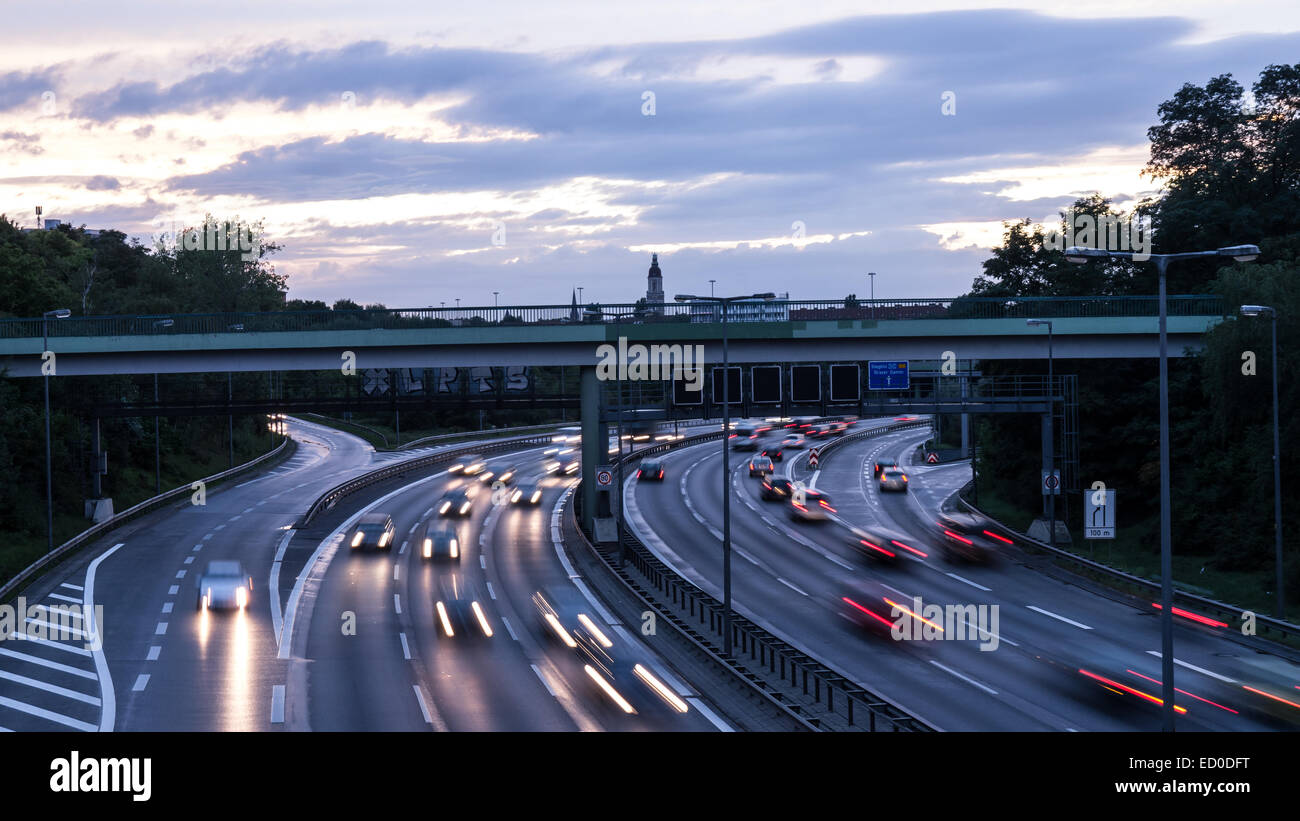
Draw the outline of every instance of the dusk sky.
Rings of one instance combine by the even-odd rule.
[[[1125,208],[1159,184],[1141,175],[1157,107],[1181,86],[1230,72],[1247,89],[1266,65],[1300,61],[1300,4],[1293,2],[1095,2],[1083,4],[939,2],[597,2],[371,3],[181,4],[156,2],[10,4],[17,22],[0,31],[0,212],[30,228],[38,204],[48,217],[148,238],[171,221],[200,222],[205,213],[263,221],[292,298],[381,302],[391,307],[486,304],[567,303],[575,285],[592,301],[632,301],[643,295],[650,252],[659,251],[667,292],[739,293],[770,290],[800,298],[867,296],[867,271],[876,271],[877,298],[951,296],[966,291],[1008,219],[1050,220],[1077,196],[1098,190]],[[946,91],[956,114],[943,112]]]

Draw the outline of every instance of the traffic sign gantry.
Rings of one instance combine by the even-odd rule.
[[[907,390],[910,386],[909,365],[908,361],[868,361],[868,390]]]

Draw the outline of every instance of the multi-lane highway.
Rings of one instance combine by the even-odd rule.
[[[420,454],[378,455],[350,434],[291,419],[288,432],[300,443],[295,457],[268,473],[208,493],[205,506],[183,504],[143,517],[39,580],[25,594],[30,603],[94,605],[101,608],[102,648],[86,648],[90,625],[56,639],[11,641],[0,649],[0,727],[13,730],[730,730],[717,710],[592,598],[555,537],[555,509],[573,480],[546,475],[544,447],[515,450],[488,459],[488,470],[516,469],[516,481],[539,476],[542,497],[534,507],[493,503],[490,486],[441,468],[350,498],[303,530],[292,529],[310,503],[328,488],[390,460]],[[630,715],[588,671],[581,658],[545,629],[531,597],[537,590],[578,599],[617,651],[671,691],[671,697],[646,700],[633,694],[640,681],[615,681],[614,690],[640,709]],[[199,609],[196,578],[212,560],[238,560],[253,579],[249,607],[233,612]],[[357,518],[374,510],[392,516],[397,536],[387,551],[353,553],[349,546]],[[426,527],[454,526],[461,548],[458,562],[425,561],[418,549]],[[468,516],[444,520],[433,507],[444,491],[474,485],[481,489]],[[446,634],[437,602],[452,608],[456,597],[473,599],[482,618]]]
[[[849,442],[811,473],[803,453],[789,450],[777,470],[829,494],[838,522],[904,533],[921,552],[891,566],[866,559],[840,524],[794,522],[786,514],[788,504],[759,498],[759,479],[749,478],[748,453],[734,454],[729,485],[732,494],[733,594],[738,611],[810,655],[938,727],[950,730],[1154,730],[1160,727],[1159,707],[1148,698],[1160,694],[1159,627],[1151,604],[1112,594],[1062,574],[1037,571],[1014,548],[992,564],[949,563],[939,551],[938,505],[969,479],[969,464],[910,467],[911,454],[930,431],[909,430]],[[1195,625],[1180,618],[1176,636],[1180,721],[1186,729],[1264,729],[1296,726],[1300,664],[1233,638],[1230,628]],[[665,454],[666,482],[630,482],[624,493],[630,525],[647,546],[678,571],[720,598],[722,514],[719,445],[714,441]],[[841,600],[863,578],[881,582],[904,603],[996,606],[997,622],[969,623],[967,640],[898,641],[868,633],[840,616]],[[882,493],[873,479],[871,464],[881,457],[895,459],[911,473],[908,493]]]

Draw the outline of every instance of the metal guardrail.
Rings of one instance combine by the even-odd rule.
[[[4,601],[40,571],[130,520],[170,503],[193,492],[192,482],[146,500],[118,514],[83,531],[38,559],[0,587],[0,602]],[[250,461],[223,472],[198,480],[206,486],[214,485],[247,472],[269,461],[276,460],[286,455],[285,450],[297,447],[292,439],[286,438],[278,447]]]
[[[861,439],[870,437],[886,431],[892,432],[916,428],[933,428],[933,422],[927,419],[904,423],[893,423],[874,427],[841,436],[818,448],[818,455],[819,467],[837,450],[843,446]]]
[[[570,423],[559,422],[539,425],[499,428],[477,431],[467,431],[434,435],[419,438],[397,446],[393,451],[401,451],[452,439],[488,435],[553,432],[561,427],[578,425]]]
[[[536,306],[505,306],[260,312],[72,317],[48,323],[50,337],[125,336],[436,328],[610,323],[601,314],[585,320],[574,305],[544,305]],[[734,303],[727,313],[728,323],[866,320],[970,319],[1157,316],[1158,299],[1154,296],[1093,296],[1085,297],[966,297],[925,299],[833,300],[777,300],[770,302]],[[719,307],[700,303],[669,303],[646,308],[631,304],[611,304],[594,306],[611,314],[641,312],[635,320],[623,320],[622,325],[713,322],[721,319]],[[1211,295],[1176,295],[1167,297],[1169,316],[1224,316],[1223,298]],[[0,339],[40,338],[46,323],[42,318],[0,319]],[[173,322],[168,327],[158,324],[163,318]]]
[[[521,445],[536,444],[548,444],[552,441],[549,433],[537,436],[516,438],[487,442],[477,442],[467,447],[444,451],[395,463],[348,480],[332,488],[317,498],[295,525],[298,530],[307,527],[315,517],[332,508],[343,498],[370,485],[417,470],[433,466],[469,454],[485,454],[514,449]]]
[[[740,675],[817,728],[831,716],[851,727],[861,727],[865,712],[865,730],[875,731],[883,725],[894,731],[933,731],[932,727],[853,682],[848,677],[808,655],[733,610],[731,620],[734,658],[724,658],[718,645],[722,636],[723,604],[657,558],[634,534],[625,529],[621,536],[630,564],[654,589],[645,591],[618,563],[620,546],[592,546],[593,551],[607,568],[646,603],[658,611],[718,659],[735,668]],[[651,446],[623,457],[623,462],[633,462],[669,450],[715,440],[724,434],[721,430]],[[785,700],[783,693],[764,681],[773,678],[811,698],[817,714],[801,715],[806,705]],[[579,482],[570,498],[571,516],[580,516],[581,486]],[[891,429],[884,425],[875,432]]]
[[[1017,531],[994,519],[963,498],[972,483],[968,483],[953,494],[963,507],[987,520],[993,527],[1014,540],[1020,546],[1028,546],[1048,554],[1056,559],[1112,581],[1119,582],[1159,596],[1161,589],[1161,583],[1130,574],[1093,560],[1037,540]],[[1240,618],[1248,609],[1178,590],[1175,586],[1173,593],[1174,604],[1184,604],[1213,613],[1231,624],[1231,620]],[[1300,625],[1256,613],[1255,618],[1257,629],[1260,625],[1267,631],[1271,630],[1284,638],[1300,636]]]

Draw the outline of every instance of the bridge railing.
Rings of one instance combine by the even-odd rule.
[[[634,304],[590,305],[596,313],[590,316],[571,305],[414,308],[70,317],[66,319],[21,318],[0,320],[0,339],[39,338],[47,326],[50,337],[102,337],[283,332],[613,324],[609,315],[642,311],[638,317],[616,320],[626,325],[714,323],[721,320],[721,309],[714,304],[671,303],[646,307]],[[949,319],[996,319],[1091,317],[1154,317],[1158,313],[1156,296],[1099,296],[1095,297],[979,297],[861,300],[782,300],[733,303],[727,314],[728,323],[819,321],[871,321]],[[1167,298],[1170,316],[1224,316],[1223,298],[1212,295],[1178,295]]]

